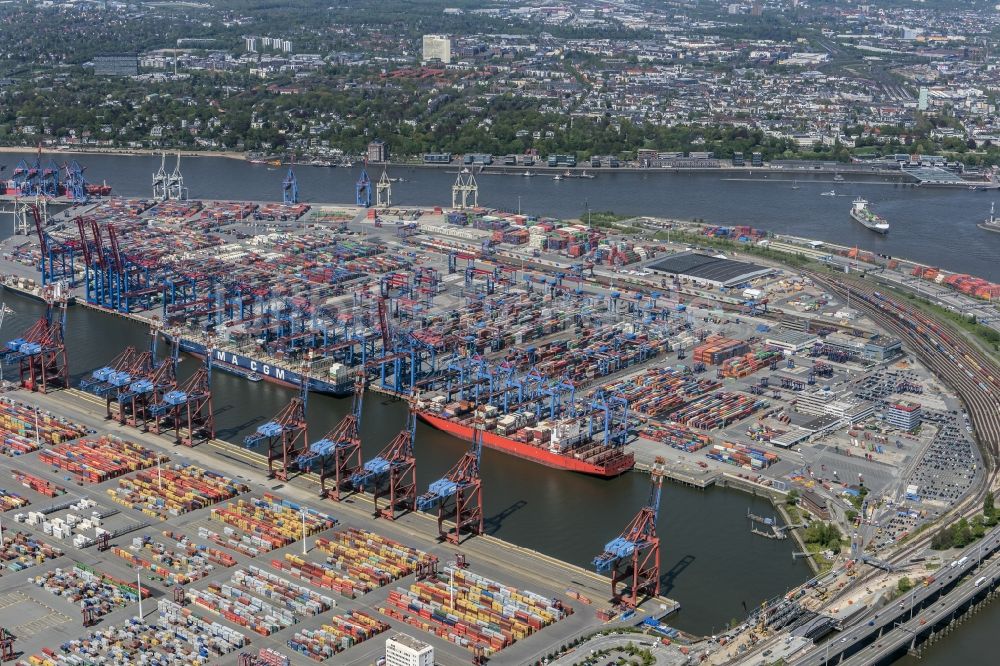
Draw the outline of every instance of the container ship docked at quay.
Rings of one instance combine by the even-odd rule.
[[[210,347],[205,343],[190,336],[164,332],[165,339],[171,344],[178,344],[180,350],[201,359],[210,356],[213,367],[244,378],[253,380],[260,379],[290,388],[299,389],[303,383],[303,368],[295,369],[293,362],[264,358],[227,348]],[[326,373],[312,372],[305,372],[309,391],[344,398],[353,392],[353,379],[349,368],[341,363],[332,363]]]
[[[432,400],[417,400],[417,417],[428,425],[465,441],[473,442],[476,423],[483,424],[482,443],[486,447],[553,468],[572,471],[604,478],[614,477],[632,469],[635,463],[634,455],[622,447],[597,441],[588,426],[586,418],[568,418],[538,421],[533,413],[500,414],[496,406],[484,405],[474,409],[472,403],[465,401],[447,403],[442,395]]]

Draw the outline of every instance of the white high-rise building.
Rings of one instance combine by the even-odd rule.
[[[432,646],[404,633],[397,633],[386,640],[386,666],[434,666],[434,650]]]
[[[929,91],[927,87],[922,86],[919,90],[918,105],[917,107],[919,111],[924,111],[928,110],[929,102]]]
[[[446,35],[436,35],[431,34],[423,36],[422,47],[422,58],[424,62],[428,61],[437,60],[444,64],[449,64],[451,60],[451,38]]]
[[[251,36],[245,37],[246,49],[247,52],[257,52],[257,43],[258,45],[257,37]]]

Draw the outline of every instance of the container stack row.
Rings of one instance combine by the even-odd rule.
[[[570,610],[559,603],[531,592],[523,592],[467,571],[449,567],[443,576],[437,576],[413,583],[408,589],[398,588],[389,593],[388,608],[379,611],[392,617],[434,633],[444,639],[474,651],[479,650],[490,655],[565,617]]]
[[[53,445],[81,437],[89,433],[85,427],[63,418],[56,417],[46,412],[5,397],[0,399],[0,432],[5,436],[16,435],[21,439],[45,445]]]
[[[250,491],[248,485],[236,482],[226,476],[191,465],[185,466],[176,465],[139,472],[133,477],[120,478],[118,488],[109,488],[107,492],[117,502],[155,518],[163,519],[203,508]]]
[[[69,569],[58,568],[37,576],[31,579],[36,585],[55,595],[64,597],[79,607],[88,609],[95,619],[105,616],[117,608],[125,607],[138,602],[138,593],[135,583],[129,584],[78,563]],[[143,598],[150,596],[149,588],[143,587]]]
[[[130,550],[116,546],[112,548],[112,553],[126,561],[133,567],[150,571],[155,576],[173,584],[185,585],[210,575],[217,566],[232,566],[236,561],[230,556],[214,549],[202,548],[174,549],[164,544],[138,537],[133,540]]]
[[[321,588],[332,590],[347,598],[354,598],[357,590],[363,593],[369,592],[371,588],[349,577],[348,573],[324,562],[315,563],[293,553],[286,553],[283,560],[271,560],[271,566],[286,573],[296,579],[304,581]]]
[[[710,436],[696,432],[682,425],[647,422],[641,432],[642,436],[652,440],[666,444],[673,448],[689,452],[695,452],[711,444],[712,440]]]
[[[719,365],[724,361],[733,357],[747,354],[750,350],[749,345],[745,341],[727,338],[717,335],[708,337],[701,345],[694,348],[693,361],[705,363],[707,365]]]
[[[303,534],[312,535],[333,527],[338,522],[334,518],[326,514],[265,493],[264,498],[253,498],[249,500],[238,500],[236,504],[229,503],[223,507],[212,507],[211,518],[255,537],[260,543],[261,553],[291,544],[301,538]]]
[[[31,655],[25,663],[35,666],[80,666],[88,664],[107,664],[117,666],[166,666],[200,666],[214,662],[246,645],[248,641],[241,634],[218,623],[208,622],[168,600],[161,600],[158,605],[159,620],[155,625],[133,618],[121,627],[109,626],[62,644],[58,651],[47,648],[37,655]]]
[[[12,469],[11,473],[14,480],[21,484],[21,485],[47,497],[55,497],[66,493],[65,489],[49,481],[23,471]]]
[[[742,394],[726,392],[718,392],[700,398],[679,409],[672,415],[672,419],[677,422],[688,426],[705,430],[713,430],[725,427],[751,415],[757,411],[768,407],[768,402]]]
[[[708,458],[736,466],[757,470],[763,470],[781,459],[776,454],[740,443],[728,442],[713,445],[706,454]]]
[[[318,629],[297,631],[287,643],[291,649],[316,661],[323,661],[357,644],[368,640],[390,628],[389,624],[377,619],[366,613],[356,610],[343,615],[335,615]]]
[[[302,618],[315,616],[335,606],[335,602],[331,598],[255,567],[244,570],[237,570],[230,579],[230,583],[210,584],[205,590],[187,590],[187,596],[193,603],[264,636],[272,634],[296,623]]]
[[[775,360],[780,359],[781,355],[780,352],[763,350],[756,352],[748,353],[742,356],[729,359],[721,363],[721,373],[724,377],[731,378],[743,378],[749,376],[762,369],[769,366]]]
[[[64,443],[43,451],[39,455],[39,460],[43,463],[71,473],[84,482],[96,484],[128,473],[155,466],[158,460],[165,461],[167,457],[142,446],[113,436],[103,436],[96,439],[84,439],[68,443]]]
[[[0,489],[0,512],[24,507],[29,505],[30,503],[28,499],[16,493],[4,489]]]
[[[63,555],[62,550],[37,539],[30,535],[19,531],[8,531],[4,533],[3,544],[0,548],[0,566],[11,572],[19,571],[48,562]]]
[[[648,369],[637,377],[616,381],[604,386],[605,391],[628,399],[630,410],[655,418],[663,417],[692,399],[719,388],[721,384],[715,380],[703,378],[669,367]]]
[[[350,528],[335,532],[329,539],[321,538],[316,540],[315,547],[328,555],[326,562],[348,574],[353,579],[362,581],[372,587],[380,587],[415,572],[419,563],[428,559],[428,554],[372,532],[356,528]]]

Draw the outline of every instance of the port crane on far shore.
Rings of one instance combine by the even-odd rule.
[[[439,540],[455,544],[460,544],[463,531],[470,534],[482,534],[484,530],[480,467],[482,450],[483,424],[479,422],[474,425],[472,446],[443,478],[431,483],[427,492],[417,498],[417,509],[427,511],[437,507]],[[453,527],[446,530],[443,523],[449,519],[453,521]]]
[[[415,405],[411,402],[406,425],[377,456],[365,462],[361,468],[352,475],[351,481],[356,488],[360,489],[368,487],[372,489],[375,512],[375,516],[395,521],[397,509],[405,512],[414,510],[416,505],[416,464],[413,447],[416,427],[416,418]],[[388,497],[388,504],[380,509],[378,500],[382,497]]]
[[[598,573],[611,573],[611,587],[613,600],[629,608],[637,608],[643,595],[658,596],[660,592],[660,541],[656,531],[656,525],[660,503],[664,471],[666,460],[658,456],[651,471],[651,487],[648,501],[619,536],[606,544],[603,553],[594,559],[593,563]],[[625,582],[626,586],[619,594],[618,589],[619,582]]]

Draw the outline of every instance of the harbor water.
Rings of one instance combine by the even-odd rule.
[[[505,171],[523,173],[523,169],[508,169],[495,166],[478,175],[480,204],[542,216],[577,217],[587,209],[629,215],[649,215],[688,220],[696,218],[723,225],[748,225],[776,232],[850,245],[1000,282],[1000,235],[975,227],[989,215],[990,204],[998,192],[916,187],[871,174],[856,176],[844,171],[844,181],[835,181],[832,173],[793,169],[754,171],[731,169],[709,172],[598,172],[594,179],[553,180],[553,171],[536,171],[536,176],[500,175]],[[270,167],[222,157],[183,158],[181,168],[191,198],[279,200],[287,167]],[[119,195],[150,197],[152,175],[160,166],[159,156],[87,155],[54,154],[57,163],[76,158],[87,168],[86,177],[93,182],[107,181]],[[401,180],[392,184],[393,200],[396,205],[448,205],[459,165],[444,168],[391,168],[390,176]],[[296,166],[302,200],[325,202],[353,202],[358,169]],[[866,199],[872,209],[892,225],[886,236],[869,231],[849,217],[851,203],[858,195]],[[33,159],[32,154],[0,154],[0,164],[15,165],[19,159]],[[371,166],[370,177],[377,181],[382,167]],[[167,172],[175,166],[168,155]],[[832,190],[836,196],[821,195]]]

